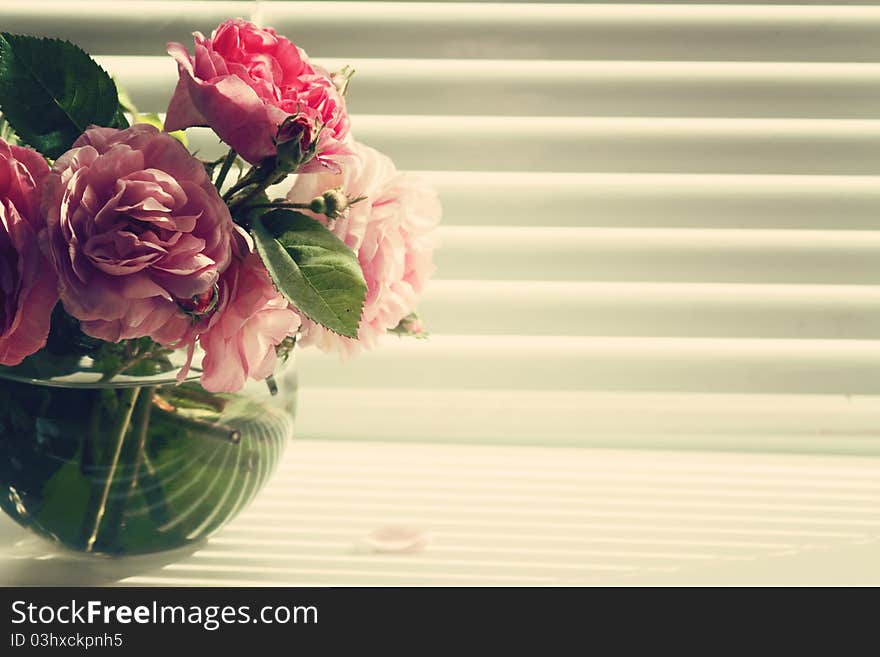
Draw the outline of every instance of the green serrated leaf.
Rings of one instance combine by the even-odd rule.
[[[287,299],[312,320],[343,336],[356,339],[367,288],[357,257],[350,249],[321,223],[303,214],[285,209],[277,209],[252,219],[252,233],[260,255],[277,286]]]
[[[53,160],[66,151],[89,125],[125,127],[127,122],[119,109],[116,87],[109,75],[87,53],[67,41],[4,33],[0,34],[0,109],[21,139]]]

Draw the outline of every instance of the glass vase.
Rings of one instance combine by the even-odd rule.
[[[90,369],[86,358],[73,373],[51,378],[24,377],[13,369],[0,368],[0,507],[20,524],[53,543],[81,553],[121,555],[150,553],[180,548],[211,535],[248,506],[273,473],[293,430],[297,383],[293,358],[279,365],[273,379],[249,382],[241,392],[230,394],[209,393],[199,385],[197,369],[182,383],[177,383],[174,372],[151,376],[116,376],[109,382]]]

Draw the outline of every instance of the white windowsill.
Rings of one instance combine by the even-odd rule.
[[[250,509],[212,539],[192,551],[164,557],[85,560],[55,553],[4,518],[0,523],[0,585],[34,585],[388,585],[880,584],[880,459],[865,457],[448,445],[295,441],[271,483]],[[404,526],[431,534],[428,549],[413,554],[378,554],[365,547],[363,539],[371,531],[386,526]]]

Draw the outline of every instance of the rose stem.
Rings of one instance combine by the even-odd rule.
[[[116,376],[120,375],[133,366],[145,360],[153,355],[151,350],[139,354],[126,362],[115,370],[106,373],[101,377],[100,382],[105,382],[112,381]]]
[[[140,468],[145,456],[145,444],[148,431],[152,407],[152,397],[156,387],[151,387],[147,389],[147,402],[142,400],[138,426],[138,446],[129,489],[127,499],[129,499],[137,486]]]
[[[208,407],[219,413],[223,412],[229,404],[229,399],[216,396],[198,389],[181,386],[177,386],[170,390],[169,394],[173,395],[174,401],[181,400],[194,403]],[[158,390],[153,397],[161,408],[163,402],[168,406],[163,410],[176,410],[176,406],[170,400],[163,396],[162,390]]]
[[[93,442],[94,436],[98,430],[101,407],[100,400],[101,394],[101,390],[94,390],[93,394],[88,430],[83,434],[80,459],[80,470],[82,474],[88,474],[94,466]]]
[[[128,505],[137,486],[139,470],[143,459],[152,405],[151,398],[147,393],[151,393],[155,387],[150,387],[140,393],[134,408],[131,426],[135,431],[136,441],[124,441],[119,457],[123,464],[132,466],[128,481],[121,472],[118,484],[111,486],[103,521],[104,528],[102,536],[105,543],[114,544],[125,523]],[[117,489],[121,494],[116,494]]]
[[[258,179],[257,168],[252,167],[245,176],[241,178],[234,184],[223,194],[222,199],[228,203],[237,192],[251,185],[256,183]]]
[[[230,149],[223,162],[219,173],[215,183],[217,190],[220,191],[230,170],[232,165],[237,157],[237,153],[232,149]]]
[[[248,204],[245,209],[249,210],[253,209],[272,208],[303,209],[309,209],[310,204],[306,203],[280,202],[271,202],[267,203],[258,203]]]
[[[121,409],[122,416],[117,433],[115,452],[111,463],[96,516],[93,530],[86,544],[86,552],[92,551],[105,512],[106,506],[122,447],[141,388],[134,387],[123,390],[123,405]]]
[[[226,425],[187,416],[177,412],[177,409],[160,398],[154,397],[153,401],[154,411],[161,416],[165,416],[170,418],[179,425],[186,429],[191,429],[195,431],[197,436],[237,444],[241,442],[241,431]]]
[[[253,198],[257,196],[279,180],[274,176],[270,175],[258,183],[256,187],[240,198],[230,202],[230,211],[234,208],[237,210],[243,207],[247,209],[247,203]]]

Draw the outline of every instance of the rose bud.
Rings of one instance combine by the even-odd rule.
[[[339,159],[351,154],[345,143],[350,127],[344,100],[325,70],[311,63],[305,52],[270,28],[262,28],[240,18],[224,21],[208,38],[199,32],[194,32],[194,55],[189,55],[184,46],[173,42],[168,44],[168,51],[178,62],[179,80],[167,110],[165,128],[170,131],[196,126],[209,126],[225,142],[252,165],[277,154],[276,136],[280,127],[290,115],[302,115],[310,125],[321,125],[314,156],[303,170],[318,171],[328,169],[339,170]]]

